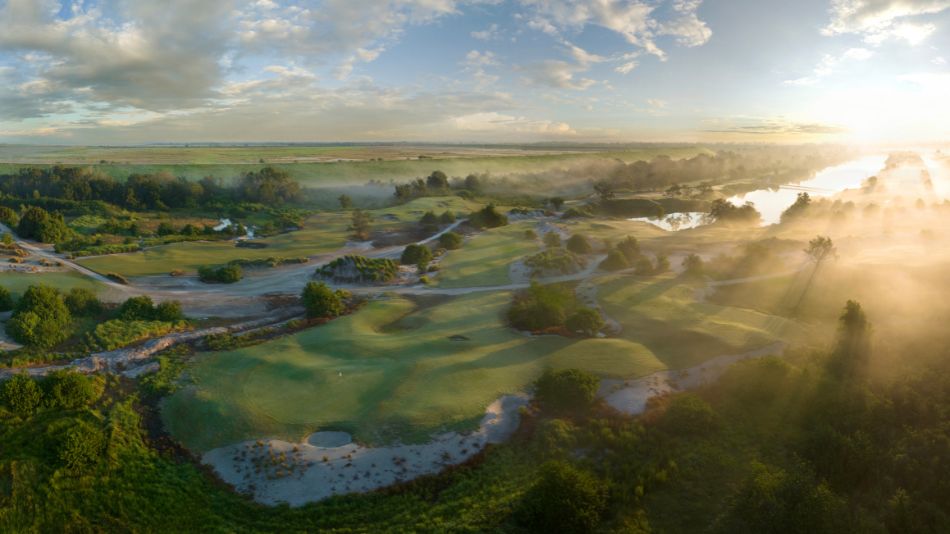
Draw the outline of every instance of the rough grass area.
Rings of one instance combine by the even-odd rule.
[[[527,239],[524,235],[525,231],[534,228],[535,224],[529,220],[486,231],[467,239],[460,249],[447,252],[440,264],[439,285],[446,288],[504,285],[510,283],[509,273],[510,265],[539,250],[540,246],[537,239]]]
[[[15,297],[19,297],[29,286],[43,284],[65,291],[75,287],[84,288],[97,292],[104,290],[104,286],[84,276],[71,272],[46,272],[33,274],[10,272],[0,272],[0,286],[4,287],[10,291]]]
[[[264,259],[275,256],[292,257],[308,257],[335,251],[343,247],[350,238],[350,213],[341,211],[315,214],[306,220],[303,229],[257,240],[269,246],[260,249],[240,248],[230,241],[198,242],[184,242],[150,248],[140,252],[78,259],[79,263],[98,272],[116,272],[125,276],[142,276],[167,274],[173,270],[180,269],[190,273],[195,272],[199,266],[210,263],[224,263],[239,259]],[[370,227],[374,230],[395,230],[413,225],[429,210],[454,211],[464,215],[481,205],[456,197],[427,197],[389,208],[371,211],[374,220]]]

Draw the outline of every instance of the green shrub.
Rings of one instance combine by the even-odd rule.
[[[571,274],[577,272],[586,264],[586,260],[567,250],[560,248],[554,248],[545,250],[529,257],[525,260],[524,264],[532,270],[532,276],[541,276],[564,275]]]
[[[586,237],[581,234],[574,234],[567,240],[566,249],[577,254],[588,254],[592,252],[592,247]]]
[[[610,250],[606,258],[599,264],[598,268],[607,271],[617,271],[625,269],[630,266],[627,258],[623,253],[618,250]]]
[[[199,266],[198,271],[199,278],[202,282],[209,283],[225,283],[227,284],[239,282],[243,277],[243,271],[240,265],[234,264],[219,266]]]
[[[398,265],[394,261],[383,258],[370,258],[354,255],[348,255],[337,259],[317,269],[316,274],[323,277],[330,278],[345,282],[368,283],[383,283],[391,281],[397,277],[398,271]]]
[[[554,371],[549,369],[535,382],[535,399],[544,410],[554,413],[563,413],[582,412],[588,409],[594,402],[599,385],[599,378],[585,371],[578,369],[567,369],[559,371]]]
[[[155,307],[153,315],[155,321],[174,322],[183,320],[185,317],[180,302],[172,300],[161,302]]]
[[[59,458],[68,469],[81,470],[89,467],[96,463],[104,450],[106,442],[105,435],[99,427],[79,419],[72,427],[67,430],[60,444],[58,454]]]
[[[17,304],[14,312],[6,326],[7,332],[17,341],[26,345],[42,348],[50,348],[66,340],[72,334],[72,318],[71,314],[58,290],[47,286],[40,285],[29,287]]]
[[[43,393],[37,382],[24,373],[16,375],[2,383],[2,401],[9,407],[11,411],[22,417],[30,416],[42,402]]]
[[[64,297],[64,302],[74,316],[94,316],[99,315],[104,310],[101,302],[93,292],[84,288],[72,288],[68,294]]]
[[[618,243],[616,249],[624,255],[628,262],[633,262],[640,257],[641,253],[638,241],[633,236],[627,236],[626,238]]]
[[[4,287],[0,286],[0,312],[11,311],[14,307],[14,302],[11,293]]]
[[[686,393],[673,396],[670,400],[660,425],[667,431],[678,435],[693,436],[707,434],[716,430],[720,425],[719,417],[708,403],[698,396],[692,393]]]
[[[605,324],[599,312],[590,308],[583,307],[576,310],[572,315],[568,317],[565,323],[566,328],[572,332],[580,332],[588,336],[595,336],[605,325]]]
[[[341,292],[332,290],[324,282],[309,282],[305,287],[302,294],[302,300],[307,312],[308,317],[336,317],[343,313],[345,308]]]
[[[574,298],[571,290],[559,285],[542,285],[533,282],[528,290],[519,292],[514,295],[512,305],[509,309],[507,315],[509,323],[514,327],[522,330],[535,331],[563,325],[569,309],[573,306]]]
[[[561,246],[561,240],[560,236],[557,232],[551,231],[545,234],[543,240],[544,245],[548,248],[557,248]]]
[[[411,244],[406,246],[401,256],[400,261],[403,265],[426,265],[432,258],[431,250],[427,246],[418,244]]]
[[[509,220],[506,215],[498,212],[494,204],[490,204],[481,210],[472,214],[469,218],[469,223],[476,228],[494,228],[507,225]]]
[[[144,321],[149,321],[154,319],[155,308],[151,297],[145,295],[140,296],[131,297],[121,304],[117,312],[117,318],[126,321],[133,321],[137,320]]]
[[[602,516],[606,510],[608,493],[606,484],[589,473],[578,469],[565,462],[557,461],[548,463],[542,466],[540,479],[524,496],[516,515],[519,524],[533,532],[584,533],[593,532],[601,521]]]
[[[98,324],[88,336],[88,344],[95,349],[106,351],[113,350],[130,345],[143,340],[164,335],[174,331],[186,329],[188,324],[183,321],[175,323],[151,320],[130,320],[114,319]]]
[[[460,248],[462,244],[463,240],[462,236],[460,234],[453,232],[446,232],[439,237],[440,246],[448,250],[455,250]]]
[[[439,223],[446,225],[454,223],[457,220],[455,215],[452,211],[448,211],[443,212],[439,217]]]
[[[101,395],[103,391],[103,385],[102,381],[94,377],[87,376],[72,370],[60,370],[52,373],[43,380],[42,384],[45,391],[44,398],[46,405],[50,407],[70,410],[85,407],[96,401]]]

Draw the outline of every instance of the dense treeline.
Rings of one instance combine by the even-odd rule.
[[[174,176],[165,172],[153,174],[131,174],[124,183],[91,168],[55,166],[48,168],[22,168],[16,173],[0,175],[0,192],[10,197],[31,200],[48,199],[77,202],[100,201],[132,210],[159,210],[216,205],[229,201],[258,203],[273,206],[299,201],[302,194],[300,186],[286,171],[270,167],[247,173],[233,186],[226,185],[218,178],[206,177],[197,182]],[[57,209],[57,206],[45,206],[49,209]]]

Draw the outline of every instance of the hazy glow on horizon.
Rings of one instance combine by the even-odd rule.
[[[723,3],[698,0],[321,0],[173,0],[149,3],[129,0],[0,0],[0,142],[77,144],[218,141],[610,141],[817,141],[906,142],[939,141],[950,136],[950,0],[732,0]]]

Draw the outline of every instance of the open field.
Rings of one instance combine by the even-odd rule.
[[[193,449],[204,450],[246,439],[274,437],[298,440],[314,430],[346,430],[364,442],[377,443],[398,439],[421,440],[436,430],[473,428],[489,403],[502,395],[523,390],[546,368],[580,367],[605,377],[641,376],[661,369],[688,366],[717,355],[735,353],[802,334],[790,321],[755,312],[695,302],[695,288],[670,278],[640,281],[628,277],[611,280],[599,286],[607,312],[624,323],[624,333],[617,338],[579,340],[555,336],[527,337],[504,326],[502,315],[510,300],[510,293],[477,293],[421,307],[403,297],[371,302],[358,313],[292,336],[231,352],[198,354],[186,374],[194,383],[167,400],[163,416],[172,434]],[[452,341],[450,336],[465,336],[468,340]]]
[[[675,158],[690,157],[709,150],[694,146],[651,146],[639,148],[602,147],[597,149],[577,147],[560,149],[504,147],[378,147],[356,146],[330,147],[108,147],[22,147],[0,145],[0,173],[13,171],[20,167],[60,164],[92,166],[118,179],[124,179],[131,173],[154,173],[163,171],[196,180],[209,175],[229,179],[268,165],[284,168],[305,186],[344,184],[363,184],[370,180],[399,181],[425,176],[438,168],[450,176],[484,173],[500,174],[536,172],[597,159],[617,159],[629,162],[665,155]]]
[[[66,291],[74,287],[84,288],[98,292],[104,289],[102,285],[89,278],[73,272],[46,272],[33,274],[9,272],[0,272],[0,285],[8,290],[16,297],[22,294],[29,286],[43,284]]]

